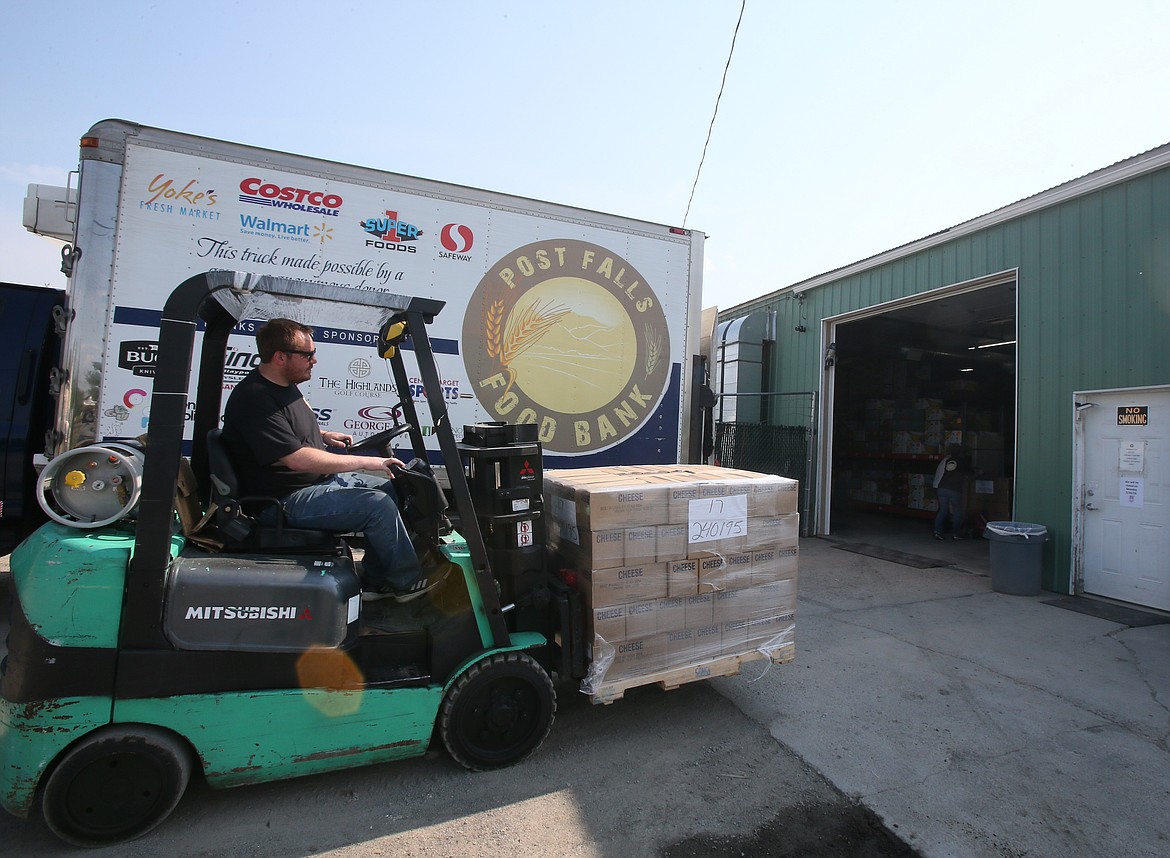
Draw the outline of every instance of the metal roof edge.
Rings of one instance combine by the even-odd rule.
[[[927,236],[749,300],[721,311],[720,315],[738,311],[742,308],[789,293],[797,294],[931,248],[952,240],[1129,180],[1170,166],[1170,142],[1069,181]]]

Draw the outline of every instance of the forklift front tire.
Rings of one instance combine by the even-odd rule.
[[[192,759],[189,749],[182,740],[167,731],[147,725],[116,725],[94,731],[67,750],[47,779],[42,796],[42,812],[48,828],[63,840],[75,846],[92,847],[122,842],[142,836],[159,824],[173,811],[183,794],[190,778]]]
[[[441,710],[440,734],[451,756],[462,765],[474,771],[484,771],[506,767],[527,758],[540,746],[551,729],[556,709],[556,695],[550,677],[538,663],[525,653],[510,652],[496,654],[472,666],[447,690]]]

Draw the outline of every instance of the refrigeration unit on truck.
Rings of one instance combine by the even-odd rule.
[[[441,370],[442,393],[456,425],[493,421],[534,425],[550,467],[689,461],[697,439],[691,362],[698,353],[704,234],[583,209],[153,128],[110,119],[94,125],[83,138],[75,190],[30,187],[30,195],[64,199],[64,206],[26,204],[26,228],[72,241],[62,255],[69,295],[56,417],[45,458],[88,443],[137,437],[149,423],[150,394],[158,345],[159,315],[170,286],[200,272],[222,269],[374,292],[391,292],[443,300],[449,309],[432,333]],[[377,332],[321,327],[315,332],[320,364],[304,391],[324,428],[365,436],[395,424],[383,401],[394,380],[368,356]],[[224,382],[229,388],[255,365],[254,320],[242,320],[228,345]],[[64,208],[69,225],[36,222]],[[425,396],[417,373],[412,380],[415,399]]]

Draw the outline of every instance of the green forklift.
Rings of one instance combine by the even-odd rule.
[[[471,770],[496,769],[525,759],[540,746],[554,722],[557,680],[580,679],[587,669],[581,598],[555,574],[546,558],[541,452],[532,427],[489,422],[465,426],[459,441],[452,430],[428,329],[444,302],[217,270],[190,277],[170,294],[163,309],[148,432],[142,439],[99,443],[60,454],[41,473],[41,502],[51,520],[26,539],[11,555],[10,630],[0,678],[0,806],[22,818],[39,809],[50,830],[70,844],[96,847],[140,837],[164,820],[175,807],[194,773],[214,787],[238,786],[420,756],[439,740],[454,759]],[[402,514],[417,549],[458,566],[436,592],[414,602],[361,601],[359,536],[287,527],[275,499],[239,497],[230,455],[218,437],[228,336],[280,315],[326,330],[359,334],[389,365],[396,395],[393,426],[350,449],[409,460],[394,481]],[[412,353],[431,425],[420,423],[405,354]],[[275,524],[261,525],[254,512],[270,503],[278,507]],[[194,408],[187,403],[197,343],[199,350]],[[434,433],[439,450],[428,454],[424,435]]]

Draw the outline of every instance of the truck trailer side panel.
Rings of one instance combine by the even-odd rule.
[[[169,286],[201,271],[225,268],[371,290],[439,298],[448,304],[432,330],[448,407],[457,425],[491,420],[536,424],[550,463],[562,466],[679,461],[687,449],[690,356],[697,353],[703,234],[586,210],[113,121],[96,124],[86,136],[98,144],[82,148],[76,263],[70,290],[74,329],[66,359],[71,385],[58,414],[59,451],[95,440],[135,437],[146,429],[161,304]],[[323,427],[364,437],[392,426],[392,410],[378,400],[393,385],[387,367],[369,357],[376,332],[317,328],[318,368],[303,389]],[[244,321],[231,340],[224,385],[232,386],[256,364],[253,322]],[[301,310],[291,304],[286,315],[297,319]]]

